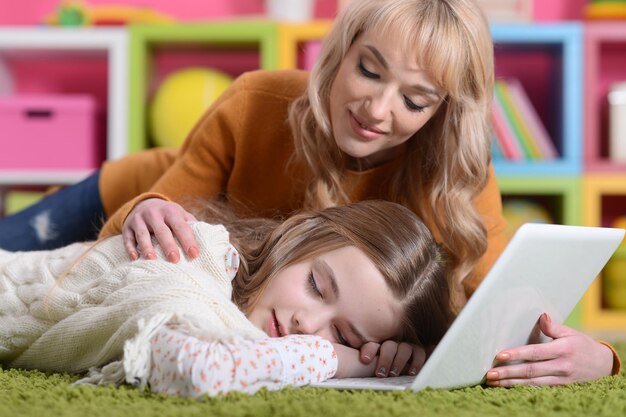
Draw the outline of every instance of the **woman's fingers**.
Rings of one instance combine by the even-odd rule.
[[[140,254],[146,259],[156,259],[156,252],[151,239],[153,233],[164,255],[168,261],[176,263],[180,260],[180,253],[176,240],[178,240],[186,255],[193,259],[199,255],[198,245],[192,229],[187,222],[196,218],[176,203],[157,199],[148,199],[138,204],[131,212],[125,221],[122,233],[126,250],[131,259],[138,259]]]

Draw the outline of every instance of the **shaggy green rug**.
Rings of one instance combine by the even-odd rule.
[[[63,417],[76,416],[116,416],[133,417],[156,416],[160,417],[175,416],[290,416],[355,417],[370,416],[501,416],[626,416],[626,373],[587,384],[575,384],[564,387],[502,389],[475,387],[451,391],[396,392],[342,391],[307,388],[290,389],[274,392],[262,391],[252,396],[232,394],[215,398],[204,398],[200,401],[157,395],[127,387],[77,387],[69,385],[78,377],[64,374],[49,374],[12,370],[0,371],[0,416],[38,417],[47,416]],[[626,359],[626,342],[616,344],[621,356]]]

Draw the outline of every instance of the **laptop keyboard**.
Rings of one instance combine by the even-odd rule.
[[[377,390],[405,390],[409,388],[416,376],[401,376],[397,377],[378,378],[376,377],[366,378],[356,378],[330,379],[324,382],[311,384],[311,386],[324,388],[347,389],[358,389],[362,390],[366,389]]]

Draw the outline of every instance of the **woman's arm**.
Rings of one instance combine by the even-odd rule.
[[[292,335],[281,338],[270,338],[259,340],[241,340],[233,342],[204,341],[181,332],[175,328],[163,326],[152,339],[152,367],[149,379],[150,386],[153,391],[176,395],[198,397],[204,394],[214,395],[234,391],[253,393],[264,387],[271,390],[277,390],[288,385],[301,386],[331,378],[337,370],[337,356],[331,343],[317,336],[301,335]]]

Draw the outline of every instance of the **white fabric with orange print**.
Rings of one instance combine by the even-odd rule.
[[[253,393],[262,388],[273,390],[282,388],[288,385],[296,387],[326,380],[334,375],[337,369],[337,359],[332,343],[320,337],[308,335],[292,335],[279,338],[269,338],[258,340],[242,340],[230,343],[193,337],[173,326],[161,326],[153,337],[151,345],[152,363],[149,380],[150,390],[173,395],[198,397],[205,394],[212,395],[234,391]]]

